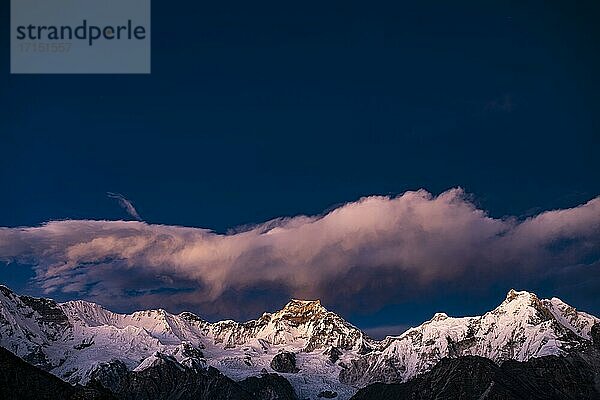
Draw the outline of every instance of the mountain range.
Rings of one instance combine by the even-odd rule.
[[[79,300],[61,303],[48,299],[19,295],[4,286],[0,286],[0,345],[9,351],[2,355],[11,366],[16,363],[11,353],[40,370],[40,374],[49,373],[79,389],[71,395],[125,398],[187,398],[181,393],[195,393],[195,398],[315,399],[322,398],[445,398],[441,397],[398,397],[398,393],[422,393],[425,386],[434,388],[432,376],[439,385],[445,377],[462,372],[482,371],[474,391],[481,395],[481,390],[502,399],[490,387],[502,387],[513,380],[512,370],[540,370],[535,362],[571,362],[582,375],[578,381],[593,393],[600,378],[596,370],[594,343],[600,342],[600,319],[578,310],[556,298],[540,299],[533,293],[511,290],[499,306],[482,316],[454,318],[439,312],[429,320],[398,335],[375,341],[317,301],[292,300],[280,310],[243,323],[232,321],[209,322],[190,312],[173,314],[161,309],[122,314],[112,312],[97,304]],[[152,385],[157,379],[165,383],[158,387]],[[518,381],[515,391],[525,393]],[[40,375],[43,381],[49,375]]]

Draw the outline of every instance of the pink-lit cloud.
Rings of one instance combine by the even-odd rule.
[[[545,212],[524,220],[513,218],[492,218],[473,204],[461,189],[453,189],[436,196],[423,190],[405,193],[396,197],[367,197],[339,207],[323,215],[282,218],[229,234],[218,234],[206,229],[151,224],[135,221],[101,221],[79,220],[53,221],[38,227],[0,228],[0,260],[35,265],[35,281],[47,293],[62,292],[97,301],[108,306],[171,307],[193,307],[232,314],[230,309],[242,305],[250,310],[264,308],[264,298],[250,293],[272,292],[291,297],[322,298],[329,304],[340,304],[358,297],[367,298],[370,306],[377,306],[405,292],[476,276],[480,285],[490,284],[496,277],[514,274],[532,275],[549,273],[574,264],[580,264],[600,250],[600,196],[575,208]]]

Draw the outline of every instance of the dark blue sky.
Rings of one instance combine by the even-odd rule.
[[[600,194],[600,75],[600,15],[598,2],[566,2],[560,7],[541,2],[513,5],[469,2],[365,3],[338,2],[216,5],[205,2],[154,2],[152,13],[152,74],[147,76],[107,75],[62,76],[9,74],[8,2],[2,2],[2,48],[0,67],[0,226],[29,226],[56,219],[116,219],[128,217],[105,192],[119,192],[133,200],[140,214],[147,222],[210,228],[221,232],[242,224],[261,222],[279,216],[319,213],[333,206],[372,194],[395,194],[422,187],[436,194],[457,185],[474,195],[474,202],[494,216],[527,215],[549,209],[576,206]],[[392,305],[368,318],[358,310],[349,317],[364,326],[422,321],[440,308],[459,314],[482,311],[499,302],[507,289],[501,283],[496,290],[469,298],[440,296],[410,304]],[[560,294],[597,311],[600,307],[585,292]],[[0,279],[23,289],[26,281],[12,270],[2,270]],[[556,294],[542,283],[536,288],[542,296]]]

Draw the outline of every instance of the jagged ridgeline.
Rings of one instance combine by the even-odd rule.
[[[334,313],[327,310],[317,301],[292,300],[280,311],[263,314],[259,319],[241,323],[229,320],[211,323],[191,313],[172,314],[160,309],[124,314],[113,313],[96,304],[83,301],[57,303],[51,300],[20,296],[5,287],[0,287],[0,345],[29,363],[71,384],[87,385],[97,392],[127,398],[144,398],[131,394],[145,387],[154,387],[154,398],[170,398],[165,393],[195,393],[196,398],[205,398],[207,387],[224,386],[231,392],[254,398],[287,398],[291,395],[303,399],[333,398],[348,399],[360,389],[376,382],[401,383],[434,371],[440,360],[447,358],[460,360],[465,356],[480,356],[500,367],[506,359],[522,362],[545,356],[572,356],[592,347],[593,325],[599,322],[598,318],[577,310],[558,299],[543,300],[530,293],[511,291],[498,307],[482,316],[454,318],[439,312],[430,320],[397,336],[375,341]],[[151,385],[154,378],[171,383],[157,387]]]

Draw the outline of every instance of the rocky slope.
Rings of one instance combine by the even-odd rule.
[[[403,382],[429,370],[443,358],[470,355],[486,357],[498,363],[508,359],[522,361],[548,355],[565,355],[589,344],[593,326],[597,318],[578,311],[557,299],[541,300],[531,293],[511,291],[503,303],[494,310],[478,317],[453,318],[441,313],[435,315],[431,320],[400,335],[375,342],[337,315],[327,310],[317,301],[292,300],[280,311],[264,314],[256,320],[241,323],[230,320],[210,323],[191,313],[172,314],[160,309],[124,314],[113,313],[96,304],[83,301],[57,303],[51,300],[20,296],[0,285],[0,345],[29,362],[71,383],[85,384],[94,379],[102,379],[107,387],[118,388],[124,372],[142,372],[169,357],[184,369],[204,370],[212,366],[236,382],[274,371],[272,363],[277,354],[295,353],[295,367],[283,375],[292,385],[298,397],[316,399],[319,394],[336,392],[339,399],[348,399],[361,387],[373,382]]]
[[[41,369],[31,365],[0,346],[0,391],[3,399],[10,400],[54,400],[58,399],[73,400],[257,400],[297,400],[293,389],[286,379],[276,374],[265,374],[238,382],[231,380],[212,367],[206,369],[182,365],[170,357],[159,354],[154,355],[154,362],[142,371],[129,371],[119,362],[110,363],[98,368],[86,386],[72,385]]]
[[[73,386],[65,382],[53,375],[36,367],[29,364],[5,349],[0,347],[0,391],[3,399],[10,400],[54,400],[58,399],[71,400],[117,400],[110,392],[103,389],[97,390],[93,388],[86,388],[79,386]]]
[[[332,346],[344,350],[353,350],[359,352],[368,352],[372,346],[372,341],[358,329],[345,321],[336,314],[325,309],[318,300],[312,301],[291,300],[283,309],[275,313],[265,313],[259,319],[243,323],[238,323],[234,321],[223,321],[212,324],[204,323],[204,333],[216,341],[223,344],[225,348],[230,348],[257,340],[261,340],[272,345],[277,345],[293,343],[301,339],[304,343],[301,349],[304,352],[310,352]],[[192,317],[186,313],[184,317]]]
[[[600,343],[596,342],[597,349],[588,346],[563,357],[555,356],[545,356],[522,362],[507,359],[499,366],[490,360],[479,356],[464,356],[456,358],[446,358],[437,363],[433,369],[405,383],[399,384],[391,384],[375,383],[360,390],[351,400],[400,400],[404,399],[419,400],[441,399],[488,400],[578,400],[585,399],[589,400],[600,399]]]
[[[97,370],[88,383],[88,387],[101,388],[109,388],[117,399],[122,400],[297,400],[293,388],[285,378],[275,374],[264,374],[237,382],[227,377],[212,367],[205,368],[200,365],[181,364],[172,357],[157,353],[152,356],[152,361],[146,363],[143,368],[129,371],[121,365],[109,364]]]

